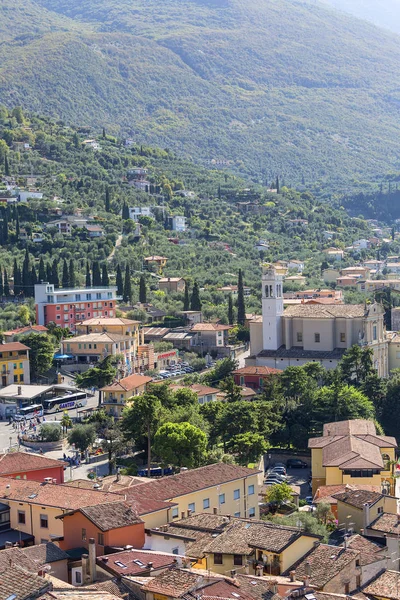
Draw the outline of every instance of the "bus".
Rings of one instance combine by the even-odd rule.
[[[44,414],[50,414],[66,410],[70,410],[75,408],[79,408],[83,407],[87,405],[87,394],[84,392],[75,392],[62,397],[58,397],[50,399],[44,399],[43,402]]]
[[[28,406],[18,409],[18,411],[13,417],[15,421],[31,420],[32,419],[43,416],[43,406],[40,404],[33,404],[35,405]]]

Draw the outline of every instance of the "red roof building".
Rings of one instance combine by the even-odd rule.
[[[258,390],[262,388],[266,379],[268,379],[272,376],[281,374],[282,370],[265,366],[247,366],[233,371],[233,375],[236,385],[243,386],[254,390]]]
[[[0,455],[0,476],[42,482],[47,478],[51,478],[57,484],[64,482],[64,463],[60,461],[43,456],[24,452],[14,452]]]

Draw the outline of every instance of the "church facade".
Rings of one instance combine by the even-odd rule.
[[[388,377],[388,345],[384,324],[384,308],[376,303],[368,305],[300,304],[284,308],[283,291],[283,277],[272,265],[264,265],[262,277],[262,316],[250,321],[250,356],[246,361],[246,365],[266,366],[281,369],[291,366],[300,366],[308,362],[318,362],[328,369],[335,368],[346,350],[355,344],[372,348],[374,365],[380,377]]]

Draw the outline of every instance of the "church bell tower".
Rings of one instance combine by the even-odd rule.
[[[268,350],[277,350],[282,344],[282,325],[283,303],[283,296],[282,292],[283,284],[283,276],[279,274],[274,266],[270,265],[263,266],[262,283],[262,306],[263,328],[263,349]]]

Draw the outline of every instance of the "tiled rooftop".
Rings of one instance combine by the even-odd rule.
[[[335,494],[334,497],[337,500],[345,503],[349,505],[362,510],[364,505],[367,504],[371,506],[382,498],[382,494],[378,492],[369,491],[363,490],[351,490],[347,491],[341,492]]]
[[[367,565],[377,561],[387,560],[384,555],[386,548],[358,534],[355,534],[348,539],[347,543],[347,547],[353,550],[360,552],[360,562],[361,566]]]
[[[370,595],[391,600],[400,600],[400,572],[387,570],[366,586],[363,591],[366,595]]]
[[[134,374],[127,377],[105,387],[101,388],[101,391],[130,391],[135,389],[152,381],[152,378],[150,377],[137,374]]]
[[[18,566],[13,565],[0,571],[0,596],[1,600],[6,600],[9,598],[13,598],[13,600],[26,600],[30,598],[38,597],[50,589],[51,584],[42,577],[25,570]]]
[[[183,569],[175,569],[173,570],[168,570],[155,577],[142,588],[146,593],[146,591],[166,596],[170,596],[174,598],[178,598],[195,589],[201,581],[201,577],[194,572],[196,571],[191,572]]]
[[[296,578],[302,580],[307,576],[306,569],[307,562],[311,568],[310,585],[318,588],[322,588],[334,577],[360,556],[358,551],[324,544],[320,544],[303,557],[302,559],[290,567],[284,575],[289,575],[290,571],[295,570]]]
[[[137,524],[143,523],[136,511],[134,511],[126,502],[114,502],[112,503],[98,504],[93,506],[89,506],[80,509],[80,512],[90,520],[97,527],[104,532],[110,530]]]
[[[370,529],[381,532],[399,535],[400,533],[400,521],[399,517],[395,514],[386,513],[382,513],[369,525],[368,529]]]
[[[40,455],[23,452],[12,452],[0,455],[0,474],[1,476],[9,474],[45,469],[53,467],[62,467],[64,463],[57,460]]]
[[[176,564],[177,555],[168,553],[148,551],[132,549],[127,551],[119,552],[98,557],[97,562],[99,566],[108,570],[112,570],[116,574],[120,574],[125,576],[130,575],[137,575],[144,572],[148,573],[150,569],[148,565],[151,561],[153,570],[170,567]]]
[[[282,373],[282,370],[265,366],[245,366],[247,367],[240,368],[234,371],[233,370],[233,374],[240,375],[251,375],[268,376],[274,374],[278,374]]]

